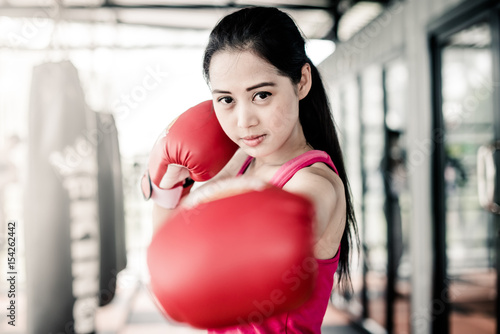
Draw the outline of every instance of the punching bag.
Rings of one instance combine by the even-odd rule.
[[[117,273],[125,268],[126,264],[125,223],[123,200],[123,190],[121,166],[121,161],[119,151],[118,134],[113,115],[108,113],[97,112],[97,129],[93,137],[97,147],[98,180],[99,217],[100,225],[100,275],[99,306],[103,306],[111,302],[115,294]]]
[[[29,334],[50,333],[95,333],[95,313],[99,304],[100,230],[98,219],[98,203],[96,146],[92,143],[91,136],[96,127],[96,116],[86,105],[76,68],[68,61],[57,63],[46,63],[35,67],[33,71],[29,111],[29,146],[27,187],[24,206],[25,210],[27,304],[28,308],[27,325]]]

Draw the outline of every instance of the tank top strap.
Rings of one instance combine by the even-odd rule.
[[[326,152],[318,150],[311,150],[300,155],[294,158],[282,165],[279,169],[274,175],[270,182],[272,184],[280,188],[282,188],[294,175],[297,171],[303,168],[311,165],[318,162],[322,162],[326,164],[338,175],[338,172],[330,157]],[[246,168],[247,165],[243,167]]]
[[[246,170],[254,158],[252,156],[248,156],[245,161],[241,168],[240,169],[237,175],[238,176],[239,176],[243,175]]]

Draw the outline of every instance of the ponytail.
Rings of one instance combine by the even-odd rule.
[[[342,291],[347,292],[352,292],[352,285],[350,275],[351,242],[354,238],[359,251],[359,242],[358,233],[350,189],[340,144],[331,113],[331,110],[326,92],[319,72],[314,64],[308,60],[311,68],[312,85],[308,95],[299,102],[299,117],[307,142],[315,149],[327,152],[335,166],[342,181],[344,186],[346,205],[346,219],[345,230],[341,240],[341,250],[339,259],[338,274],[338,281]]]

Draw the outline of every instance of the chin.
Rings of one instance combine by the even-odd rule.
[[[272,153],[273,151],[268,150],[270,149],[255,147],[257,148],[252,148],[246,147],[244,150],[247,154],[253,157],[258,158],[264,157]]]

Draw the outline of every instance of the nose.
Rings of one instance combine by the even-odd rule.
[[[241,103],[241,104],[237,106],[236,110],[237,118],[237,126],[241,128],[248,128],[254,126],[258,124],[258,117],[253,107],[253,106]]]

